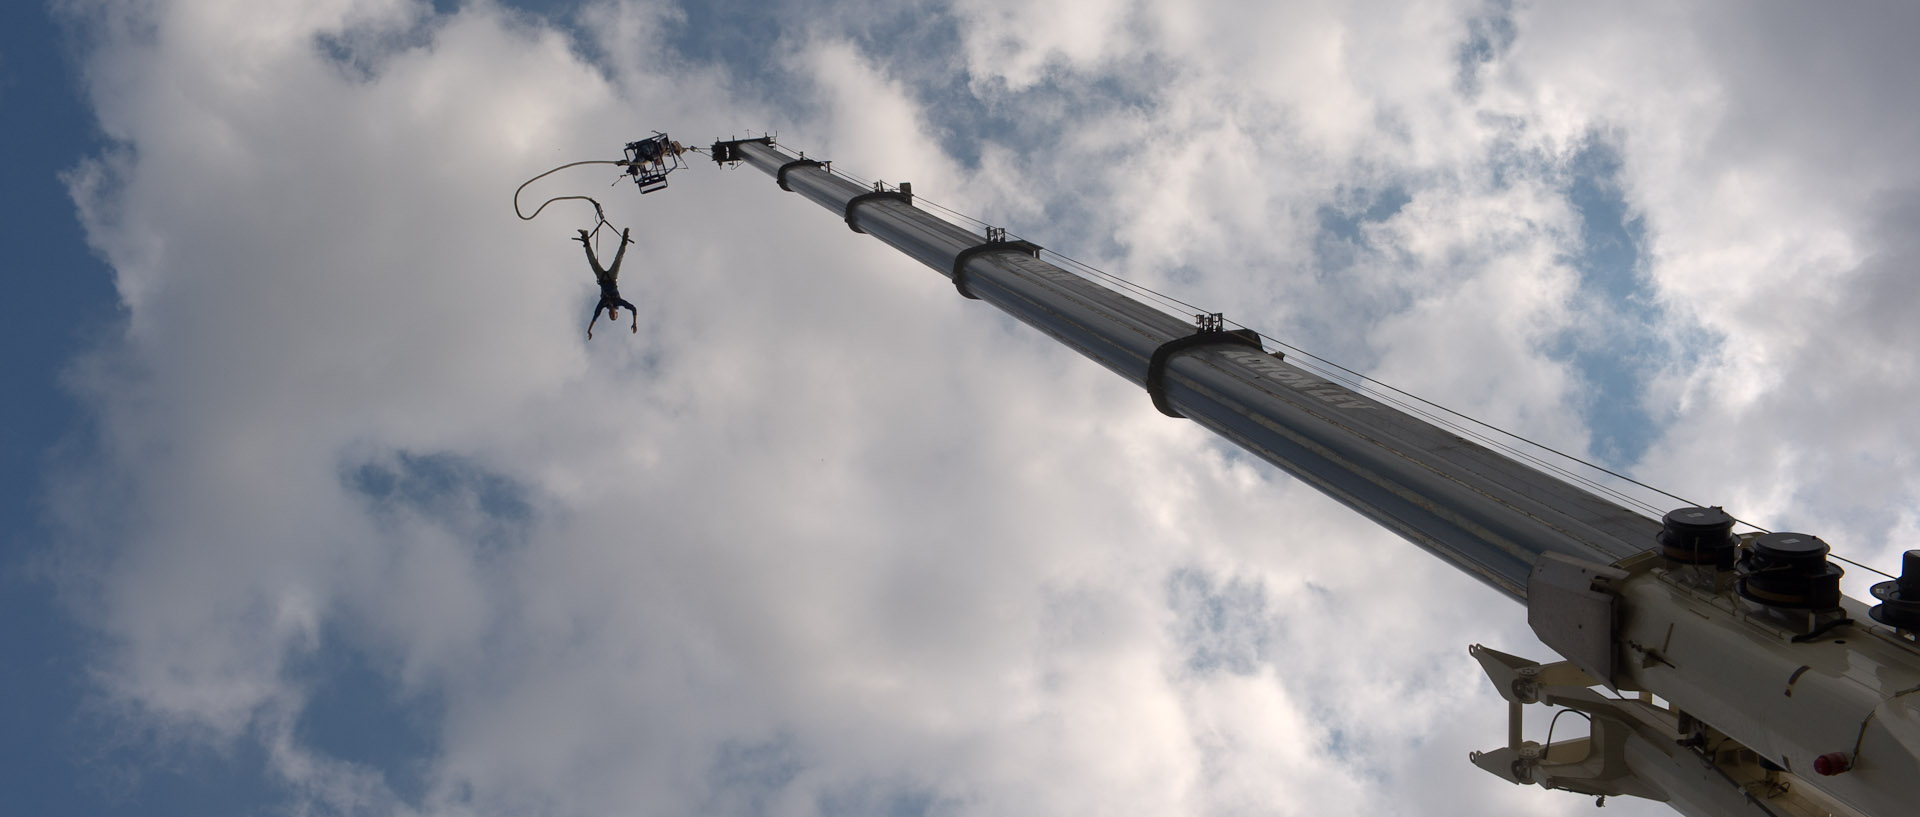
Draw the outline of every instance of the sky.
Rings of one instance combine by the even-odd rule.
[[[1771,528],[1816,533],[1852,560],[1891,570],[1920,530],[1916,426],[1920,103],[1911,4],[1376,2],[662,2],[58,0],[0,8],[0,141],[6,236],[0,496],[0,787],[18,813],[53,815],[373,815],[1578,814],[1591,799],[1496,781],[1466,759],[1505,740],[1504,708],[1466,651],[1474,642],[1546,661],[1518,606],[1149,402],[1146,396],[751,171],[695,161],[645,197],[600,166],[556,173],[530,193],[595,196],[636,237],[621,278],[639,330],[583,329],[597,292],[571,235],[593,219],[578,201],[520,221],[510,194],[525,179],[661,130],[688,144],[765,133],[862,178],[914,182],[915,193],[1483,419]],[[1626,814],[1667,814],[1661,806],[1612,800]],[[1848,568],[1854,597],[1878,576]]]

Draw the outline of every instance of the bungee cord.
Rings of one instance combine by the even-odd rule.
[[[532,177],[516,188],[513,198],[514,211],[521,220],[534,220],[547,206],[559,201],[572,200],[582,200],[588,202],[594,208],[595,222],[590,232],[596,254],[600,251],[599,238],[602,228],[614,226],[606,219],[603,206],[593,197],[582,195],[572,195],[552,197],[544,201],[530,214],[523,213],[518,200],[524,188],[547,176],[565,169],[586,165],[605,164],[625,167],[631,163],[625,160],[584,160],[564,164]],[[615,178],[613,185],[618,185],[621,179]]]
[[[540,179],[564,169],[578,166],[600,164],[626,166],[628,162],[621,160],[584,160],[564,164],[532,177],[515,189],[513,200],[515,213],[522,220],[531,220],[536,217],[549,205],[557,201],[570,200],[583,200],[592,204],[601,221],[605,221],[603,207],[592,197],[581,195],[557,196],[546,200],[530,214],[523,213],[519,204],[518,199],[525,187]]]

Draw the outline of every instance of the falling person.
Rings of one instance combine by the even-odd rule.
[[[629,236],[629,230],[622,229],[621,243],[611,268],[603,269],[592,249],[589,231],[581,229],[577,238],[582,244],[601,291],[601,295],[587,329],[587,338],[592,339],[592,331],[602,309],[606,310],[611,321],[618,321],[619,307],[624,307],[634,313],[631,331],[637,334],[637,308],[631,303],[621,298],[617,288],[617,280],[627,244],[634,243]]]

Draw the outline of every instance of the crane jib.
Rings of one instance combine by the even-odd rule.
[[[1872,609],[1838,593],[1839,570],[1825,562],[1826,544],[1798,533],[1735,538],[1732,517],[1717,508],[1679,508],[1656,521],[1541,470],[1414,415],[1393,397],[1364,395],[1266,351],[1253,332],[1226,330],[1218,313],[1190,322],[1038,258],[1041,249],[989,228],[986,239],[915,207],[909,187],[862,186],[833,173],[829,163],[791,157],[767,138],[714,143],[715,161],[749,163],[874,238],[948,277],[961,295],[991,305],[1145,389],[1158,410],[1199,424],[1526,606],[1529,626],[1566,660],[1545,665],[1477,646],[1470,649],[1509,706],[1508,746],[1469,755],[1472,763],[1509,781],[1604,796],[1627,795],[1662,800],[1689,817],[1777,814],[1906,815],[1920,791],[1920,647],[1920,550],[1910,551],[1901,579],[1874,588],[1886,604]],[[1590,718],[1589,735],[1546,746],[1524,739],[1520,713],[1531,703],[1569,707]],[[1639,697],[1596,694],[1598,685]]]
[[[915,207],[907,195],[883,196],[833,173],[829,163],[791,156],[763,139],[716,144],[715,156],[752,164],[792,191],[847,219],[849,224],[954,280],[957,289],[1002,310],[1148,390],[1158,407],[1194,420],[1517,600],[1524,600],[1528,575],[1540,554],[1551,552],[1608,563],[1651,547],[1659,523],[1430,424],[1321,378],[1237,338],[1181,348],[1195,333],[1193,324],[1035,257],[1038,249],[1005,242],[1014,252],[991,252],[994,243]]]

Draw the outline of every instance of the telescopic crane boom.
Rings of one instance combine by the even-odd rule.
[[[790,155],[766,138],[714,142],[715,162],[748,164],[884,243],[948,277],[960,295],[994,306],[1144,388],[1160,412],[1193,420],[1526,606],[1533,631],[1565,659],[1544,665],[1475,645],[1469,649],[1509,704],[1508,746],[1469,755],[1474,764],[1511,782],[1600,796],[1630,795],[1658,800],[1694,817],[1833,814],[1905,817],[1920,812],[1920,648],[1920,551],[1908,552],[1902,578],[1875,586],[1879,607],[1843,597],[1824,542],[1803,534],[1734,535],[1734,520],[1719,508],[1680,508],[1655,521],[1287,362],[1249,331],[1224,329],[1219,315],[1198,315],[1191,324],[1041,260],[1036,245],[963,230],[914,206],[911,185],[863,187],[832,173],[826,163]],[[1590,737],[1543,746],[1520,738],[1523,706],[1534,702],[1573,708],[1592,719]]]

